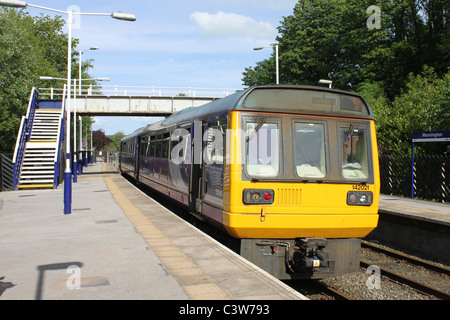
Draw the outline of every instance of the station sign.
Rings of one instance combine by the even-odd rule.
[[[411,136],[413,144],[415,142],[441,142],[450,141],[450,130],[444,130],[442,131],[432,131],[416,132],[412,132]]]

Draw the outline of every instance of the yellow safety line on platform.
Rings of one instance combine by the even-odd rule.
[[[103,178],[114,198],[129,219],[166,268],[172,275],[189,297],[193,300],[223,300],[232,298],[219,287],[201,270],[175,245],[155,226],[144,215],[126,196],[106,173],[106,163],[102,165]],[[198,279],[201,279],[201,283],[198,283]]]

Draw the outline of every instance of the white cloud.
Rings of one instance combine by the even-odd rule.
[[[206,12],[195,12],[190,15],[190,20],[200,28],[206,37],[218,38],[239,37],[249,37],[259,39],[273,40],[277,34],[277,30],[269,22],[259,22],[247,16],[231,13],[225,13],[220,11],[216,14],[210,14]]]
[[[297,2],[297,0],[210,0],[211,2],[220,3],[231,3],[239,5],[247,5],[252,6],[258,8],[285,9],[289,9],[294,8],[294,7]]]

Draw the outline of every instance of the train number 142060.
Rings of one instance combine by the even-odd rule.
[[[356,184],[352,186],[352,190],[363,191],[367,191],[369,190],[369,186],[367,185],[362,185]]]

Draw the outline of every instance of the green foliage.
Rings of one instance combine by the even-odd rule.
[[[333,80],[333,88],[360,92],[369,102],[376,116],[379,146],[382,151],[408,152],[411,131],[442,130],[450,129],[448,117],[449,111],[448,73],[450,64],[450,36],[447,24],[450,10],[450,2],[443,0],[383,0],[375,2],[367,0],[299,0],[290,16],[285,17],[278,28],[279,32],[277,39],[279,46],[280,84],[295,84],[316,85],[321,78]],[[275,78],[275,53],[271,58],[258,62],[255,67],[246,68],[242,79],[245,86],[251,86],[272,83]],[[366,10],[375,3],[380,9],[380,28],[369,28],[367,24],[375,13]]]
[[[120,149],[120,142],[123,137],[125,137],[125,133],[123,131],[119,131],[113,135],[108,136],[111,140],[111,142],[108,147],[109,147],[108,150],[111,151],[119,151]]]
[[[25,115],[32,87],[49,87],[62,88],[64,83],[60,81],[48,81],[44,82],[39,80],[39,76],[49,76],[61,78],[67,78],[67,35],[61,31],[66,21],[60,17],[51,18],[43,15],[33,17],[21,10],[2,8],[0,10],[0,153],[13,153],[22,115]],[[72,60],[74,77],[78,75],[78,65],[75,55]],[[82,66],[85,76],[88,68],[92,66],[92,61],[86,61]],[[78,43],[78,40],[74,38],[73,43],[74,49]]]
[[[412,72],[409,76],[406,87],[401,94],[392,101],[388,101],[385,97],[384,92],[380,83],[365,83],[360,86],[359,93],[365,97],[374,112],[380,151],[386,153],[409,154],[411,151],[410,147],[411,132],[420,131],[450,130],[450,71],[441,80],[431,67],[425,66],[422,73],[416,76]],[[433,143],[431,144],[421,144],[417,146],[417,152],[444,154],[450,152],[449,143]]]

